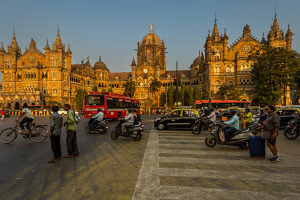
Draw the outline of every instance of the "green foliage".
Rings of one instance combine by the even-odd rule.
[[[160,101],[159,106],[163,107],[166,103],[166,95],[163,91],[160,95],[160,99],[159,103]]]
[[[248,58],[254,61],[252,72],[256,86],[256,94],[260,104],[267,104],[276,105],[279,101],[282,96],[284,96],[284,102],[286,99],[286,92],[287,86],[292,86],[295,84],[295,80],[294,76],[299,69],[299,56],[296,52],[288,51],[282,48],[274,48],[265,46],[261,50],[254,53]]]
[[[77,88],[75,97],[74,102],[75,100],[75,106],[77,110],[83,110],[84,106],[84,99],[87,94],[88,94],[86,90],[85,89]]]
[[[108,92],[113,92],[113,90],[114,89],[110,88],[109,87]]]
[[[106,92],[106,89],[103,88],[101,91],[102,92]]]
[[[242,96],[242,91],[239,89],[234,85],[230,84],[229,85],[223,84],[225,85],[221,85],[218,92],[217,93],[217,94],[221,100],[240,100],[241,94]]]
[[[135,85],[136,86],[135,82],[130,79],[131,80],[127,80],[125,84],[125,90],[124,95],[129,97],[133,97],[136,89]]]
[[[161,87],[161,82],[159,81],[155,78],[150,84],[149,91],[150,92],[153,94],[154,94],[159,91],[159,90]]]
[[[202,98],[202,93],[200,88],[197,84],[195,87],[194,85],[193,94],[193,102],[195,102],[197,100],[201,100]]]
[[[95,84],[92,88],[92,91],[98,91],[98,88]]]
[[[174,106],[174,99],[175,89],[173,85],[170,85],[168,88],[167,92],[168,98],[168,106]]]
[[[187,106],[193,105],[194,98],[193,97],[193,88],[189,86],[188,88],[187,86],[184,92],[184,105]]]

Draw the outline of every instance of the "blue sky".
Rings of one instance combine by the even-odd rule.
[[[51,46],[56,37],[57,27],[59,23],[61,37],[66,46],[70,43],[73,54],[72,59],[73,64],[78,63],[89,56],[93,65],[100,55],[111,72],[130,71],[131,58],[137,55],[135,51],[138,39],[141,40],[149,32],[149,24],[152,23],[156,34],[165,40],[167,51],[167,69],[174,70],[176,61],[178,59],[180,69],[187,69],[197,55],[199,50],[202,50],[209,29],[213,28],[215,11],[220,32],[226,27],[230,45],[242,35],[243,26],[248,23],[254,36],[260,40],[263,32],[267,34],[273,22],[275,7],[277,7],[278,20],[281,28],[286,32],[288,24],[291,23],[291,30],[295,33],[293,43],[293,49],[300,52],[300,27],[298,21],[300,17],[300,0],[253,0],[249,1],[233,0],[214,0],[209,1],[193,0],[109,0],[105,1],[79,0],[53,0],[49,1],[39,0],[1,0],[0,23],[0,42],[3,41],[6,49],[12,38],[13,28],[15,29],[17,40],[23,52],[32,37],[36,40],[38,48],[43,51],[47,38]]]

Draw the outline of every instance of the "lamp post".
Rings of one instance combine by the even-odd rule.
[[[178,87],[178,61],[176,61],[176,78],[177,76],[176,83],[176,105],[178,109],[178,98],[179,94]]]

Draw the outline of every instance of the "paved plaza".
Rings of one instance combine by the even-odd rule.
[[[158,131],[153,126],[153,117],[145,116],[143,121],[145,126],[145,133],[141,141],[121,137],[116,140],[112,140],[109,135],[86,135],[84,131],[85,119],[80,122],[78,134],[80,157],[72,159],[63,159],[60,163],[50,164],[46,163],[52,156],[49,140],[39,144],[34,143],[19,136],[16,141],[8,145],[0,144],[0,192],[1,200],[23,199],[27,200],[50,199],[96,199],[123,200],[132,199],[136,200],[159,199],[255,199],[300,199],[300,140],[290,141],[283,137],[281,131],[278,140],[280,163],[271,163],[266,159],[271,156],[269,151],[266,147],[267,158],[251,158],[247,150],[241,150],[236,147],[222,146],[218,145],[209,149],[204,143],[205,135],[193,135],[189,130],[170,130]],[[14,125],[14,117],[0,122],[0,129]],[[35,120],[37,124],[48,124],[48,117],[42,117]],[[65,136],[65,130],[61,139],[63,155],[66,155]],[[109,133],[117,122],[110,122]]]

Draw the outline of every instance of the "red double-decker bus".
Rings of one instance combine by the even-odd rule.
[[[249,106],[251,102],[250,101],[246,101],[230,100],[211,100],[211,103],[212,107],[217,109],[221,108],[238,107],[244,108]],[[209,100],[196,100],[194,104],[194,108],[196,109],[200,109],[205,107],[209,107]]]
[[[90,94],[85,97],[84,106],[85,118],[89,118],[95,114],[97,114],[97,109],[101,107],[104,113],[104,118],[115,119],[126,116],[126,112],[130,109],[136,109],[139,116],[140,112],[140,104],[138,100],[118,94],[109,92],[93,92],[95,91],[88,93]]]

